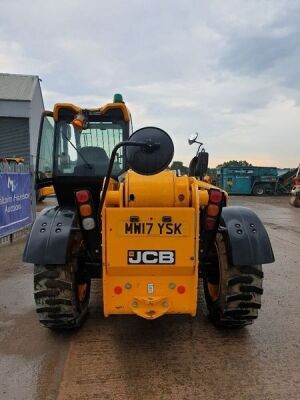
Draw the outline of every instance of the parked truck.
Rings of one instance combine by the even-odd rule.
[[[244,166],[246,167],[234,166],[236,167],[222,167],[217,169],[217,183],[222,189],[226,190],[229,194],[252,195],[260,196],[263,195],[269,195],[289,193],[289,182],[285,175],[289,174],[289,172],[279,176],[277,167]]]
[[[299,165],[296,174],[293,178],[293,184],[290,195],[290,204],[295,207],[300,207],[300,163]]]

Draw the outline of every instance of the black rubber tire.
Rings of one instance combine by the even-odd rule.
[[[86,293],[81,302],[79,299],[78,294],[79,276],[76,261],[63,265],[34,265],[34,296],[36,304],[36,310],[41,324],[46,327],[52,329],[63,329],[78,328],[82,323],[87,313],[90,294],[90,279],[86,281]]]
[[[291,195],[289,199],[290,206],[291,204],[293,207],[300,208],[300,198],[295,195]]]
[[[234,266],[229,263],[228,251],[223,233],[217,233],[216,237],[213,262],[205,266],[203,273],[203,285],[206,302],[210,318],[216,326],[231,327],[240,327],[251,324],[257,317],[258,311],[261,307],[261,296],[263,292],[262,284],[263,280],[262,265],[244,266]],[[213,298],[209,289],[209,284],[218,285],[218,294]]]
[[[253,190],[253,194],[256,196],[261,196],[265,195],[266,191],[265,187],[263,186],[265,185],[263,185],[258,184],[254,186]]]

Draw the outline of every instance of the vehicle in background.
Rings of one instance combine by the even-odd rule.
[[[38,188],[36,192],[37,196],[37,202],[41,202],[42,201],[47,197],[51,196],[55,196],[55,193],[53,185],[45,187],[39,189]]]
[[[265,195],[288,194],[290,190],[291,172],[288,171],[280,176],[278,174],[278,168],[273,167],[246,166],[248,167],[222,167],[217,170],[217,185],[228,192],[229,194],[248,195],[254,195],[258,196]]]
[[[300,207],[300,163],[299,165],[296,174],[293,178],[293,186],[290,195],[290,204],[295,207]]]

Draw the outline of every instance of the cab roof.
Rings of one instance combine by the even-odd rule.
[[[127,122],[130,120],[130,113],[124,102],[112,102],[98,108],[84,109],[76,105],[69,103],[55,103],[53,110],[53,115],[55,122],[62,119],[67,120],[71,120],[81,111],[86,111],[92,113],[98,113],[105,118],[121,119]]]

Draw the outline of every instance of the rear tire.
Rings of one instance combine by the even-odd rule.
[[[80,281],[77,261],[63,265],[34,265],[34,296],[36,304],[36,310],[38,314],[40,323],[44,326],[51,329],[65,329],[76,328],[81,325],[88,310],[90,291],[90,279],[85,281]]]
[[[300,206],[300,198],[299,198],[295,195],[291,195],[289,199],[290,206],[291,204],[294,207],[299,208]]]
[[[263,196],[266,192],[265,186],[257,184],[259,185],[255,185],[253,189],[253,194],[257,196]]]
[[[223,233],[218,233],[216,237],[215,245],[210,263],[205,266],[203,273],[203,281],[204,291],[207,307],[212,321],[216,326],[231,327],[240,327],[251,324],[257,317],[258,311],[261,307],[261,302],[263,274],[261,265],[234,266],[230,263],[225,239]]]

